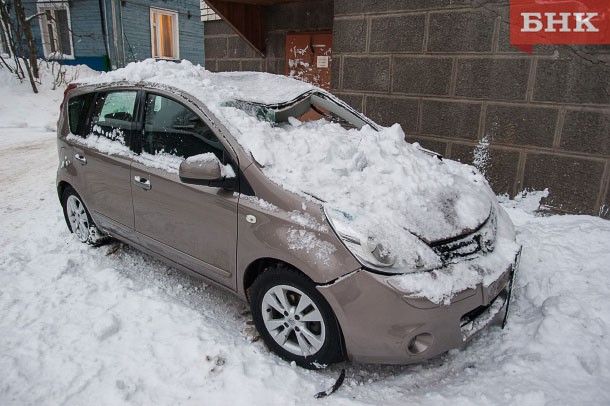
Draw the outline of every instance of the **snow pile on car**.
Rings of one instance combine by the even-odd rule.
[[[118,82],[125,82],[133,84],[142,83],[149,83],[175,87],[191,94],[203,101],[211,107],[219,103],[236,100],[246,100],[261,103],[270,104],[290,100],[309,90],[316,89],[312,85],[282,76],[273,74],[253,72],[232,72],[214,73],[206,70],[199,65],[195,65],[188,61],[184,60],[179,63],[148,59],[141,62],[130,63],[126,67],[113,71],[103,73],[97,77],[87,78],[73,82],[79,84],[100,84]]]
[[[315,88],[308,84],[285,77],[263,73],[213,73],[184,60],[180,63],[146,60],[86,81],[90,83],[120,82],[153,84],[177,88],[203,101],[245,149],[249,151],[268,177],[286,189],[309,198],[314,197],[324,202],[329,209],[344,213],[350,227],[366,239],[382,244],[384,249],[396,255],[396,268],[413,270],[415,262],[423,260],[429,267],[438,267],[441,261],[425,243],[455,237],[472,231],[485,222],[491,212],[490,190],[483,176],[472,167],[431,156],[404,140],[405,135],[398,124],[377,131],[369,126],[359,129],[346,129],[338,124],[322,120],[302,123],[294,118],[283,124],[270,123],[226,103],[237,99],[269,104],[289,101],[301,94]]]

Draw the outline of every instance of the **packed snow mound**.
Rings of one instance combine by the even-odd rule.
[[[515,232],[511,221],[504,209],[499,207],[497,219],[498,225],[494,251],[487,255],[483,255],[467,260],[449,264],[429,272],[416,272],[393,276],[388,279],[389,284],[406,293],[408,297],[419,298],[425,298],[434,303],[446,305],[450,304],[455,295],[468,289],[474,289],[479,285],[488,286],[499,279],[505,272],[511,268],[521,247],[515,240]]]
[[[39,60],[39,67],[40,83],[37,83],[38,94],[34,94],[27,78],[21,81],[16,78],[14,74],[0,65],[0,87],[1,91],[0,104],[0,113],[2,117],[0,128],[40,128],[50,131],[56,131],[56,127],[60,104],[63,98],[64,86],[54,84],[60,74],[69,82],[75,79],[100,74],[84,65],[68,66],[62,66],[55,62],[50,62]],[[14,66],[14,61],[5,59],[9,66]]]
[[[226,102],[244,100],[268,104],[290,101],[303,93],[316,88],[308,84],[282,76],[260,73],[213,73],[184,60],[180,63],[146,60],[80,83],[110,83],[114,82],[147,83],[173,87],[190,94],[204,102],[213,113],[260,165],[264,173],[281,187],[309,198],[313,196],[325,202],[328,208],[346,213],[351,227],[365,238],[372,238],[398,257],[397,267],[410,266],[420,257],[430,263],[438,263],[438,258],[420,239],[429,242],[455,237],[476,229],[488,218],[491,212],[490,190],[483,176],[472,167],[431,156],[405,141],[405,135],[398,124],[378,131],[368,126],[358,129],[348,129],[325,120],[302,123],[295,118],[281,124],[268,122]]]
[[[292,79],[284,76],[257,72],[235,72],[215,73],[205,70],[202,66],[183,60],[179,63],[148,59],[140,62],[133,62],[120,69],[104,73],[97,77],[73,82],[79,84],[102,84],[120,82],[124,82],[133,84],[146,83],[172,86],[195,96],[210,107],[216,104],[236,100],[244,100],[268,104],[278,103],[291,100],[305,92],[316,88],[310,84]]]
[[[247,115],[236,117],[233,124],[241,129],[249,128],[247,132],[234,133],[245,148],[251,151],[255,159],[263,166],[262,170],[273,181],[294,192],[312,195],[326,203],[327,207],[345,213],[351,227],[381,243],[392,253],[399,253],[410,265],[419,256],[424,257],[428,251],[413,234],[427,241],[435,241],[460,235],[476,228],[485,221],[490,214],[492,204],[488,196],[488,186],[483,177],[472,168],[453,161],[441,160],[422,152],[416,147],[404,141],[404,134],[399,125],[377,131],[367,126],[360,130],[347,130],[339,125],[322,120],[295,125],[291,124],[276,126]]]

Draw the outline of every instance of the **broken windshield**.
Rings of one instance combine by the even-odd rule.
[[[379,132],[379,126],[371,120],[361,114],[341,100],[327,93],[313,90],[302,94],[296,98],[288,102],[273,104],[264,104],[239,100],[226,103],[226,105],[236,107],[260,119],[277,124],[288,122],[290,117],[295,118],[302,122],[313,121],[322,119],[340,124],[345,128],[353,128],[360,129],[367,124]]]

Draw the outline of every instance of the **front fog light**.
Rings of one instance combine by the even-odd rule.
[[[428,350],[433,341],[433,336],[429,333],[423,333],[415,336],[410,340],[406,350],[413,355],[418,355],[423,353]]]

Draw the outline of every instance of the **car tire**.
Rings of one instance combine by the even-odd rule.
[[[318,369],[343,360],[342,337],[338,323],[330,306],[312,282],[304,275],[293,269],[276,267],[263,272],[254,282],[250,291],[250,305],[254,324],[268,347],[283,359],[308,369]]]
[[[94,223],[82,199],[72,187],[66,187],[62,193],[61,202],[63,209],[64,217],[69,230],[73,233],[80,242],[96,246],[105,242],[109,237],[100,232],[100,231]]]

